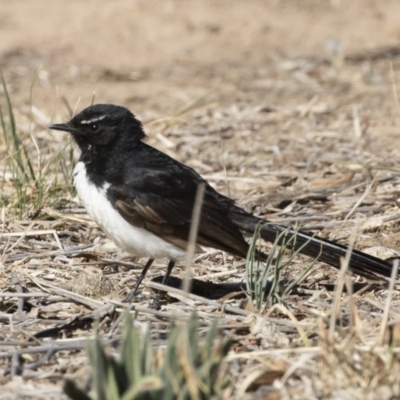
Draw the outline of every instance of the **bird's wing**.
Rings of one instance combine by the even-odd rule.
[[[144,228],[158,236],[182,249],[186,250],[197,188],[199,183],[204,182],[200,177],[194,175],[189,172],[162,170],[145,168],[135,170],[135,176],[131,176],[124,184],[113,184],[108,188],[107,195],[113,205],[125,220],[135,226]],[[226,198],[221,196],[206,183],[205,192],[199,226],[197,244],[220,249],[242,257],[246,256],[249,247],[238,228],[233,224],[228,215],[228,209],[225,205]]]

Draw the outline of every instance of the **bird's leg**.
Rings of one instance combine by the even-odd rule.
[[[142,281],[146,275],[148,271],[148,270],[154,261],[155,260],[150,258],[142,270],[140,275],[134,287],[130,292],[126,298],[125,297],[124,302],[129,302],[135,298],[137,292],[140,285]]]
[[[168,266],[167,265],[167,270],[165,274],[161,283],[163,285],[165,285],[168,280],[169,276],[170,276],[176,261],[170,260]],[[155,297],[151,306],[151,308],[156,309],[158,309],[161,295],[161,293],[162,292],[158,291]]]

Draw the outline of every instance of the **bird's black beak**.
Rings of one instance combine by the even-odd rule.
[[[61,124],[54,124],[49,126],[49,129],[63,131],[73,133],[75,130],[72,126],[67,123],[63,123]]]

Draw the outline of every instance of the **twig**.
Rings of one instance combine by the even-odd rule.
[[[366,188],[363,194],[353,206],[344,219],[344,221],[347,221],[361,203],[362,203],[369,193],[374,184],[375,184],[378,174],[376,174],[370,183]]]
[[[193,261],[195,256],[197,237],[200,221],[202,206],[205,190],[205,183],[200,183],[197,188],[194,206],[193,210],[191,226],[190,227],[189,238],[186,255],[186,261],[185,263],[186,267],[183,282],[182,288],[185,293],[189,293],[190,287],[190,282],[192,275],[192,269]]]
[[[18,294],[23,294],[23,288],[21,284],[20,283],[17,273],[14,271],[12,271],[12,283],[14,284]],[[23,310],[24,308],[24,300],[22,297],[18,297],[18,314],[21,319],[26,319],[27,317],[24,312]]]
[[[329,329],[329,337],[332,342],[333,340],[335,331],[337,315],[339,311],[340,301],[344,286],[346,273],[348,269],[349,263],[354,245],[356,237],[358,230],[359,223],[358,221],[354,228],[351,236],[345,258],[341,260],[341,267],[338,275],[337,282],[337,286],[334,295],[334,300],[332,306],[332,312],[330,316]]]
[[[386,299],[384,311],[381,322],[378,340],[378,345],[383,345],[385,334],[387,327],[388,322],[391,303],[393,296],[396,279],[399,267],[399,261],[397,258],[393,263],[393,267],[389,284],[388,294]]]
[[[40,282],[31,276],[32,275],[27,274],[28,277],[38,286],[45,290],[48,289],[47,291],[50,292],[50,291],[59,295],[66,297],[75,302],[86,305],[88,308],[95,309],[103,307],[104,303],[100,301],[94,300],[84,296],[52,285],[46,282]]]
[[[10,297],[25,298],[44,297],[48,297],[51,295],[45,292],[33,292],[29,293],[15,292],[1,292],[0,294],[0,298],[6,298]]]
[[[10,359],[15,355],[19,356],[25,354],[34,354],[46,352],[49,352],[53,353],[61,351],[67,351],[82,350],[86,348],[88,339],[93,339],[87,337],[84,339],[82,339],[73,343],[61,344],[61,345],[54,342],[50,342],[49,344],[21,349],[11,353],[0,353],[0,359]],[[114,339],[105,340],[104,344],[112,345],[116,345],[120,342],[120,338],[112,338]]]

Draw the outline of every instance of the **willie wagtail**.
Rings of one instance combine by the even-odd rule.
[[[73,172],[75,186],[79,196],[87,211],[103,230],[120,248],[134,255],[149,258],[128,298],[132,299],[153,261],[158,258],[169,258],[169,263],[163,282],[167,281],[175,262],[184,258],[187,246],[192,214],[197,188],[200,183],[206,185],[197,239],[197,251],[201,252],[201,246],[212,247],[245,258],[249,247],[242,233],[252,234],[259,223],[264,223],[260,235],[265,240],[273,242],[286,228],[250,214],[236,205],[233,200],[217,192],[195,171],[142,141],[145,137],[141,122],[127,109],[118,105],[98,104],[86,108],[66,123],[50,125],[50,129],[70,132],[82,152]],[[347,247],[300,231],[290,231],[285,237],[296,235],[290,246],[302,253],[340,269],[340,258],[346,255]],[[392,264],[353,249],[348,267],[354,272],[367,277],[381,276],[391,277]]]

